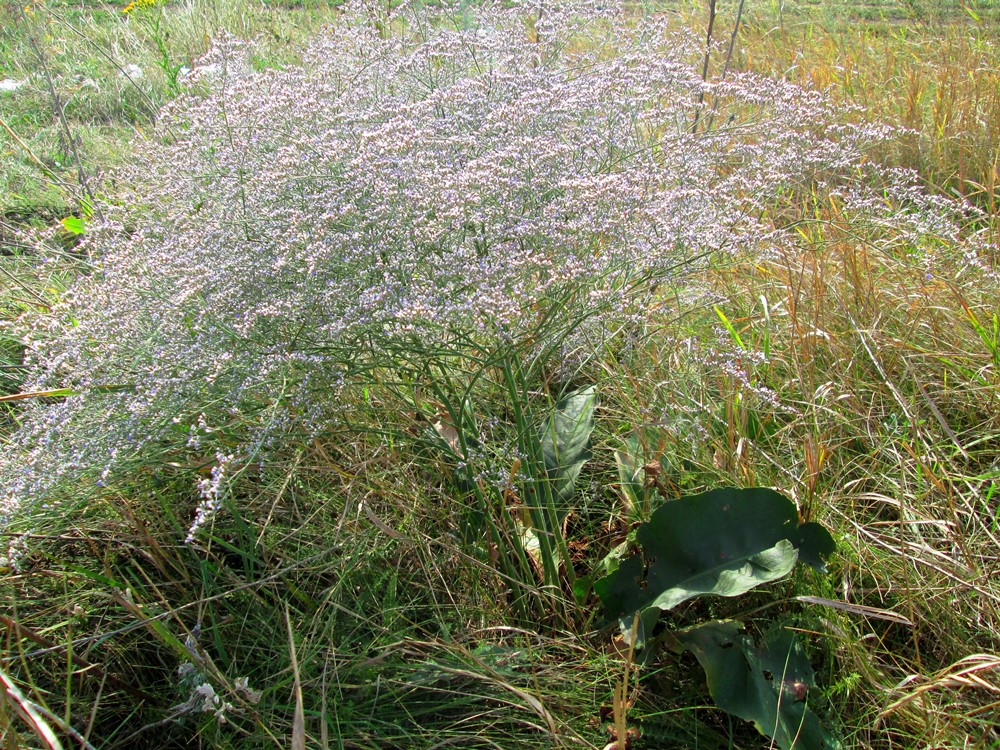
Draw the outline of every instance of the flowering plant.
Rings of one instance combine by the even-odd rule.
[[[513,346],[528,353],[568,339],[581,326],[600,335],[658,305],[657,286],[726,253],[763,253],[792,240],[771,209],[821,179],[849,183],[867,145],[887,132],[846,126],[821,94],[749,75],[704,81],[690,62],[698,53],[690,39],[669,34],[661,19],[629,16],[604,4],[579,3],[540,15],[501,3],[471,12],[400,10],[394,35],[361,8],[348,9],[338,25],[312,43],[300,68],[257,71],[248,64],[249,45],[223,37],[201,66],[216,73],[199,78],[163,113],[156,138],[138,144],[134,165],[120,176],[132,196],[126,205],[110,200],[87,242],[100,267],[25,335],[31,374],[24,390],[69,389],[63,401],[26,405],[14,449],[0,458],[0,514],[10,517],[26,502],[51,501],[68,478],[102,483],[135,464],[204,468],[197,481],[203,503],[190,534],[220,506],[230,482],[286,440],[301,440],[334,427],[346,402],[337,394],[405,353]],[[713,129],[691,128],[702,100],[713,102]]]
[[[152,7],[158,4],[161,0],[133,0],[126,5],[126,6],[122,8],[122,14],[127,15],[131,14],[137,10],[140,9]]]

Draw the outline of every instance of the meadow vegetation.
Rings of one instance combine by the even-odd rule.
[[[987,0],[953,9],[922,2],[840,6],[719,4],[706,59],[707,8],[699,4],[273,3],[175,0],[136,4],[6,3],[0,38],[0,125],[0,379],[1,747],[762,747],[960,748],[1000,747],[1000,586],[997,582],[1000,352],[997,187],[1000,134],[1000,9]],[[772,493],[702,495],[707,489],[771,487],[794,502],[791,521],[828,528],[837,545],[781,539],[785,568],[761,573],[736,596],[675,597],[657,609],[611,606],[636,579],[645,597],[668,566],[650,531],[698,502],[719,512],[701,548],[738,535],[723,518],[734,497],[778,502]],[[797,672],[774,689],[776,718],[796,709],[801,725],[753,727],[721,695],[705,656],[709,635],[772,681],[771,644],[782,643]]]

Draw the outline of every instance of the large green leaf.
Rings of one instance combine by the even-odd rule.
[[[542,424],[540,438],[542,455],[551,489],[553,499],[564,509],[572,495],[576,481],[585,462],[591,457],[590,440],[594,427],[594,415],[596,396],[594,387],[590,386],[571,393],[557,403],[553,412]]]
[[[749,636],[740,632],[742,624],[732,621],[714,621],[676,633],[679,642],[694,654],[705,671],[711,696],[718,706],[729,713],[755,724],[756,728],[784,750],[832,750],[841,746],[822,726],[808,705],[815,688],[814,674],[802,647],[792,631],[781,627],[770,631],[758,647]]]
[[[799,525],[796,507],[789,499],[771,489],[719,489],[663,504],[635,534],[642,551],[622,561],[616,570],[593,584],[610,618],[619,618],[630,641],[634,614],[640,612],[640,623],[635,635],[637,647],[642,647],[661,611],[668,610],[689,599],[701,595],[737,596],[759,585],[782,578],[790,572],[801,555],[802,560],[822,570],[823,558],[832,553],[835,545],[827,530],[815,523]]]

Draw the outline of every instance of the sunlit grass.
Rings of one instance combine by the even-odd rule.
[[[520,583],[496,575],[498,548],[479,554],[463,541],[462,523],[480,509],[432,438],[448,405],[401,366],[343,395],[354,411],[338,430],[286,447],[255,468],[196,545],[183,545],[198,498],[194,483],[209,476],[214,454],[143,465],[110,493],[84,483],[61,490],[64,509],[34,516],[20,570],[6,567],[0,584],[5,638],[0,668],[20,691],[0,698],[0,744],[46,746],[44,725],[72,746],[69,727],[96,747],[288,747],[296,735],[296,683],[302,687],[305,738],[308,747],[605,747],[609,714],[627,655],[590,600],[570,616],[527,621],[512,607]],[[805,574],[737,607],[700,601],[676,613],[677,624],[736,615],[782,620],[805,633],[824,690],[819,709],[849,747],[995,747],[1000,685],[1000,585],[997,580],[1000,425],[1000,338],[996,255],[966,256],[957,245],[934,241],[927,255],[846,209],[834,195],[801,187],[763,221],[796,228],[798,244],[764,257],[730,257],[657,289],[642,325],[594,348],[593,357],[568,365],[570,378],[599,385],[600,402],[593,457],[581,481],[580,506],[566,525],[572,559],[584,572],[622,541],[641,514],[620,493],[613,452],[640,426],[660,435],[659,500],[722,485],[772,486],[796,498],[802,514],[830,525],[841,547],[830,577]],[[868,159],[916,170],[930,190],[965,196],[984,211],[964,228],[996,242],[1000,40],[991,3],[948,15],[929,3],[858,5],[850,23],[819,6],[748,8],[733,65],[829,90],[835,101],[864,106],[867,120],[910,128],[872,151]],[[156,111],[173,93],[150,29],[110,4],[87,10],[70,3],[1,10],[0,77],[31,78],[17,99],[0,94],[0,113],[25,146],[0,133],[0,205],[6,224],[52,224],[81,208],[82,186],[41,72],[48,65],[93,188],[112,195],[121,187],[100,181],[130,154],[127,141],[151,132]],[[634,746],[758,746],[762,738],[708,706],[703,680],[691,656],[664,653],[641,668],[626,718],[643,733]],[[274,69],[296,61],[299,42],[327,18],[321,8],[206,2],[137,10],[162,13],[171,64],[192,65],[218,29],[270,39],[255,66]],[[64,300],[69,277],[89,271],[84,259],[63,246],[42,264],[32,249],[5,245],[0,268],[0,396],[19,391],[23,344],[16,320]],[[478,408],[498,424],[514,424],[496,367],[474,372],[467,361],[453,375],[454,397],[474,374],[485,383]],[[540,414],[568,369],[551,360],[523,395]],[[228,724],[191,699],[202,680],[219,696]],[[702,35],[706,9],[679,4],[668,11]],[[856,604],[854,612],[795,602],[800,593]],[[17,421],[16,403],[4,403],[0,440]],[[715,38],[728,40],[732,8],[726,7]],[[142,67],[142,80],[120,75],[128,63]]]
[[[893,124],[906,130],[879,157],[893,164],[916,170],[930,187],[952,194],[959,194],[996,213],[1000,170],[1000,41],[997,34],[996,7],[984,4],[978,9],[970,5],[968,13],[959,8],[950,13],[928,11],[893,19],[823,16],[809,11],[791,12],[779,18],[760,11],[751,14],[741,37],[740,66],[828,90],[837,100],[864,107],[868,121]]]

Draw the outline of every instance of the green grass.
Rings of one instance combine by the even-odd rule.
[[[4,3],[0,11],[0,78],[26,82],[15,92],[0,93],[0,118],[9,126],[0,138],[0,216],[7,221],[51,221],[76,212],[86,192],[82,180],[95,189],[111,166],[127,156],[129,141],[152,127],[157,110],[176,92],[176,69],[194,66],[220,29],[240,37],[265,39],[259,65],[278,66],[295,60],[297,45],[313,31],[336,16],[336,2],[297,3],[221,2],[199,1],[166,3],[122,15],[123,3]]]
[[[308,748],[602,747],[610,740],[601,711],[610,706],[628,655],[597,618],[595,601],[576,608],[562,591],[568,616],[533,625],[513,613],[511,586],[463,546],[460,527],[474,500],[457,486],[447,462],[415,445],[425,425],[414,404],[390,389],[354,395],[365,419],[261,467],[196,549],[181,544],[197,499],[191,488],[198,467],[149,467],[113,494],[76,487],[76,516],[36,519],[28,557],[1,578],[0,669],[25,697],[0,697],[0,747],[49,747],[39,726],[48,725],[71,747],[66,725],[97,747],[289,747],[295,734],[298,686]],[[601,397],[593,460],[585,469],[586,501],[568,526],[574,562],[585,571],[625,537],[635,516],[618,491],[613,452],[632,431],[666,413],[691,416],[666,426],[655,449],[664,455],[663,493],[674,496],[721,485],[772,485],[795,497],[804,513],[833,527],[841,549],[829,577],[802,574],[748,600],[696,602],[675,613],[675,625],[735,615],[781,620],[804,632],[823,687],[819,710],[851,748],[995,748],[1000,709],[1000,586],[996,574],[1000,464],[1000,358],[996,280],[941,248],[941,270],[931,279],[908,253],[846,223],[835,200],[823,195],[787,209],[802,222],[801,253],[718,266],[698,281],[713,303],[666,309],[622,351],[608,351],[578,377],[598,382]],[[167,59],[139,15],[123,19],[116,4],[5,4],[0,13],[0,78],[29,79],[24,89],[0,97],[0,116],[21,141],[0,133],[0,224],[50,226],[80,210],[87,188],[113,194],[115,182],[104,182],[171,95],[168,66],[192,64],[217,28],[270,40],[261,66],[294,63],[298,42],[337,13],[325,4],[194,1],[150,10],[161,16]],[[738,47],[738,65],[830,88],[834,98],[867,106],[872,117],[913,129],[872,157],[917,170],[933,189],[966,195],[989,213],[980,226],[997,239],[996,180],[1000,121],[998,3],[981,1],[943,22],[939,4],[851,3],[864,27],[845,26],[830,5],[754,9]],[[760,747],[760,736],[712,708],[693,657],[666,652],[644,668],[627,715],[643,732],[634,747]],[[57,302],[74,274],[87,270],[70,246],[41,264],[33,250],[7,246],[0,260],[0,319],[8,323]],[[732,348],[767,350],[770,360],[749,373],[789,409],[776,408],[705,365],[687,342],[715,339],[721,321]],[[0,395],[17,392],[22,353],[16,326],[0,328]],[[210,712],[181,712],[195,676],[232,704],[224,725]],[[794,601],[801,593],[847,600],[871,610],[840,611]],[[550,372],[530,384],[541,411]],[[142,67],[145,77],[132,83],[119,74],[130,63]],[[505,412],[498,376],[490,392],[497,415]],[[14,402],[4,402],[6,426],[16,422]],[[65,111],[56,117],[46,75]],[[185,683],[177,669],[187,661],[196,669]],[[702,11],[687,10],[689,24],[704,22]],[[913,623],[884,619],[885,609]]]

